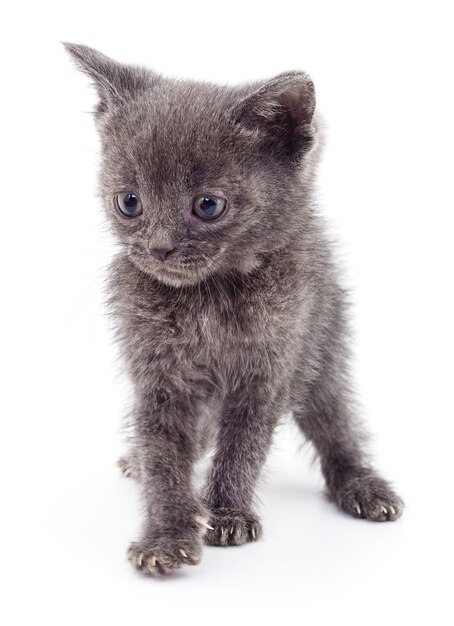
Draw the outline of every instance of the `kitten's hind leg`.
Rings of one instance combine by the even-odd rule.
[[[355,517],[368,519],[374,521],[394,521],[402,514],[403,502],[387,481],[381,478],[368,462],[364,449],[364,437],[352,416],[348,394],[342,387],[342,383],[324,375],[307,391],[303,405],[292,413],[296,421],[306,438],[312,442],[319,456],[324,477],[329,495],[341,509]]]

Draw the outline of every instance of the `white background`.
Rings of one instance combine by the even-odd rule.
[[[2,624],[244,624],[248,623],[363,624],[452,624],[453,500],[453,244],[453,22],[448,2],[286,2],[98,2],[12,2],[1,9],[1,295],[1,525]],[[378,467],[394,482],[408,504],[403,518],[395,524],[375,524],[348,518],[324,498],[319,470],[292,427],[281,428],[261,491],[265,540],[237,549],[206,549],[202,564],[165,581],[141,578],[129,566],[124,553],[139,528],[140,508],[135,485],[120,476],[114,463],[122,449],[121,417],[128,398],[102,306],[102,277],[112,248],[95,195],[98,145],[91,115],[95,95],[64,54],[60,39],[88,44],[121,61],[143,63],[172,76],[230,82],[269,77],[286,69],[306,69],[315,80],[320,108],[328,124],[328,141],[320,177],[320,201],[337,237],[355,299],[356,377]]]

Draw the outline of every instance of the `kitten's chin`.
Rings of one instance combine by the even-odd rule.
[[[164,284],[169,286],[178,288],[179,287],[189,286],[198,283],[201,279],[188,275],[183,275],[179,273],[168,272],[164,272],[155,272],[151,275]]]
[[[169,267],[162,266],[162,267],[151,266],[147,261],[140,257],[131,256],[130,258],[139,269],[153,278],[171,287],[180,287],[193,285],[203,280],[206,276],[202,275],[196,271],[187,271]]]

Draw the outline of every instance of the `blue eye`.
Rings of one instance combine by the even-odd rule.
[[[226,207],[226,201],[222,198],[211,196],[198,196],[194,199],[193,208],[194,214],[205,220],[213,220],[220,216],[224,211]]]
[[[116,200],[119,211],[126,217],[136,217],[142,213],[142,206],[140,200],[138,196],[132,193],[125,193],[116,195]]]

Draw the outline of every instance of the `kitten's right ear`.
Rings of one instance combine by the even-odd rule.
[[[129,65],[121,64],[93,49],[87,46],[63,42],[65,48],[81,71],[92,79],[98,92],[99,102],[96,112],[98,117],[111,108],[121,106],[134,98],[137,94],[146,90],[159,78],[151,71],[144,68]]]

